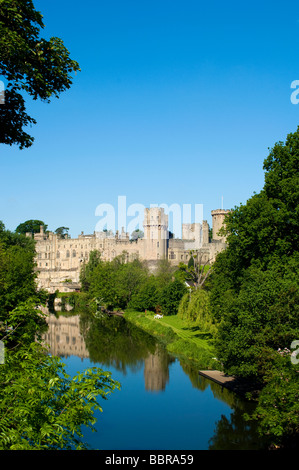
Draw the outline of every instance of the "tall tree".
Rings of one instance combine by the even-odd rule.
[[[289,440],[298,442],[299,431],[298,414],[298,367],[292,364],[290,354],[291,343],[299,338],[298,317],[298,307],[299,285],[298,281],[299,255],[299,126],[296,132],[288,135],[285,142],[276,143],[264,161],[265,183],[261,192],[252,196],[245,205],[235,208],[226,218],[227,249],[218,255],[208,282],[213,317],[218,323],[216,343],[218,359],[223,363],[225,372],[254,381],[262,391],[256,416],[261,422],[261,427],[276,445],[284,445]],[[281,357],[280,351],[285,351],[287,357]]]
[[[73,449],[85,447],[82,437],[82,425],[93,428],[94,419],[94,410],[101,410],[99,398],[105,399],[114,390],[121,386],[111,378],[111,374],[95,367],[88,369],[74,378],[67,375],[63,364],[59,358],[48,354],[47,350],[41,341],[41,336],[46,327],[45,315],[37,308],[45,298],[36,290],[34,269],[34,241],[22,235],[6,231],[3,223],[0,222],[0,340],[4,347],[4,362],[0,366],[0,450],[30,450]]]
[[[5,230],[5,226],[1,222],[0,227],[0,319],[5,321],[10,310],[16,308],[19,302],[25,301],[32,296],[36,295],[36,289],[34,267],[35,249],[33,240],[24,236]]]
[[[32,219],[24,222],[18,225],[16,229],[16,233],[21,234],[32,233],[30,234],[39,233],[40,231],[40,227],[43,226],[44,230],[45,231],[46,231],[48,226],[42,221],[40,220]]]
[[[70,88],[72,81],[72,73],[80,70],[77,62],[71,59],[68,51],[60,38],[52,37],[48,40],[41,37],[40,32],[44,27],[42,14],[36,10],[32,0],[0,0],[0,76],[4,77],[7,81],[4,104],[0,104],[0,142],[11,145],[16,144],[22,149],[31,146],[34,140],[23,128],[36,123],[35,119],[29,116],[26,112],[24,93],[26,93],[35,100],[39,99],[48,103],[52,97],[57,97],[64,91]]]
[[[69,229],[68,227],[61,226],[63,227],[58,227],[55,231],[56,234],[61,238],[66,238],[68,237],[68,233]]]

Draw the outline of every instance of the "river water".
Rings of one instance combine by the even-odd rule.
[[[112,393],[108,399],[100,402],[104,412],[97,412],[96,434],[88,429],[84,430],[84,442],[88,443],[91,449],[116,450],[225,450],[258,449],[260,444],[253,426],[243,419],[242,413],[250,411],[251,405],[233,393],[207,379],[201,377],[193,366],[168,354],[164,347],[151,336],[120,317],[96,318],[92,315],[85,312],[78,314],[48,314],[48,330],[43,339],[50,347],[50,354],[60,357],[65,365],[66,372],[72,376],[90,367],[99,367],[112,373],[112,378],[120,382],[122,388]]]

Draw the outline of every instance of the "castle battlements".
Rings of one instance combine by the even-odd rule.
[[[78,286],[82,264],[88,262],[91,251],[98,250],[103,261],[110,261],[120,255],[124,256],[125,261],[130,261],[138,259],[148,262],[151,269],[162,259],[168,259],[172,265],[177,265],[182,262],[186,264],[189,260],[191,251],[199,254],[202,263],[214,263],[217,254],[225,248],[225,238],[217,235],[223,224],[224,218],[229,211],[219,209],[212,211],[213,229],[213,239],[209,240],[209,227],[207,222],[182,225],[182,239],[169,238],[168,217],[162,208],[155,207],[149,209],[145,209],[143,226],[144,230],[144,236],[133,241],[123,228],[120,232],[104,231],[85,235],[82,231],[78,238],[64,238],[52,232],[45,233],[42,226],[39,233],[33,235],[36,242],[36,258],[39,286],[51,292],[58,290],[62,292],[70,291],[72,286]]]

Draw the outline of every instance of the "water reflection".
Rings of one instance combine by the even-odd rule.
[[[112,317],[95,318],[89,311],[78,314],[67,313],[58,315],[48,314],[48,330],[44,337],[44,342],[48,344],[50,353],[64,359],[74,356],[79,357],[83,362],[87,357],[90,362],[100,366],[106,370],[115,369],[125,376],[143,370],[145,390],[150,393],[165,392],[169,382],[169,371],[171,364],[179,362],[175,357],[170,356],[163,346],[151,336],[120,317]],[[258,449],[261,445],[257,437],[256,431],[251,423],[246,423],[243,418],[243,412],[250,412],[251,405],[243,400],[233,393],[213,382],[199,375],[197,370],[192,364],[180,359],[179,364],[184,373],[189,379],[192,388],[203,392],[208,391],[212,392],[213,400],[209,405],[212,410],[220,402],[224,404],[226,410],[228,405],[231,411],[219,416],[215,423],[213,435],[209,437],[206,449]],[[190,433],[197,433],[201,423],[192,418],[194,429],[190,429]],[[184,400],[189,396],[190,392],[186,390]],[[171,443],[164,448],[171,449]],[[198,406],[195,400],[194,409]],[[198,400],[202,399],[199,394]]]
[[[48,329],[47,333],[43,337],[43,342],[49,345],[49,350],[50,354],[63,358],[67,358],[74,355],[83,359],[90,356],[83,337],[80,332],[80,319],[79,315],[73,316],[56,316],[52,314],[47,317]]]
[[[49,353],[62,358],[67,358],[74,355],[82,359],[87,358],[95,364],[101,364],[106,368],[112,367],[126,374],[129,368],[133,373],[139,370],[144,366],[144,377],[146,391],[164,391],[169,379],[169,365],[176,360],[151,336],[133,325],[126,322],[124,318],[116,317],[107,317],[96,318],[90,314],[85,312],[79,315],[68,314],[59,316],[51,314],[47,317],[48,329],[42,340],[49,345]]]

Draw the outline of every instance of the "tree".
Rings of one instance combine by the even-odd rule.
[[[116,389],[120,389],[120,384],[111,378],[111,373],[95,367],[88,369],[72,378],[66,374],[62,361],[57,357],[49,355],[46,350],[39,341],[35,340],[33,334],[38,333],[41,313],[36,308],[34,303],[27,302],[18,306],[11,314],[6,331],[0,331],[0,337],[5,345],[5,363],[0,366],[0,450],[28,450],[83,449],[87,447],[82,440],[82,424],[94,430],[94,410],[102,410],[98,397],[107,399],[108,395]]]
[[[157,306],[159,305],[159,292],[161,288],[159,281],[156,276],[152,275],[146,281],[140,288],[138,291],[133,294],[128,307],[138,311],[143,312],[146,310],[155,311]]]
[[[0,450],[23,450],[80,449],[85,447],[82,437],[82,425],[92,428],[95,421],[93,414],[95,410],[102,410],[98,398],[106,399],[111,392],[120,388],[120,384],[112,379],[110,373],[98,368],[91,368],[72,378],[66,374],[63,364],[59,358],[50,355],[40,340],[47,327],[45,316],[38,307],[46,300],[43,293],[38,292],[35,282],[34,265],[34,243],[32,239],[5,230],[4,224],[0,223],[0,339],[5,348],[4,363],[0,367]]]
[[[9,145],[18,144],[20,149],[32,146],[34,138],[25,132],[23,128],[36,123],[35,119],[27,115],[23,94],[26,93],[35,100],[39,99],[48,103],[52,97],[57,97],[64,91],[70,88],[72,81],[72,73],[80,70],[78,63],[70,59],[69,52],[60,38],[52,37],[48,40],[40,37],[40,32],[44,27],[42,14],[36,10],[32,0],[0,0],[0,26],[1,30],[0,43],[0,73],[7,81],[5,93],[5,102],[0,107],[0,142]]]
[[[235,208],[225,219],[226,228],[221,231],[227,235],[228,248],[219,254],[213,267],[213,272],[205,286],[209,289],[212,319],[218,324],[217,338],[215,344],[218,358],[223,364],[226,373],[247,379],[256,384],[259,395],[257,411],[254,417],[260,421],[260,432],[265,435],[277,446],[285,445],[290,442],[298,441],[298,407],[292,403],[294,399],[298,403],[298,367],[292,364],[289,356],[286,363],[281,361],[280,351],[288,350],[293,341],[299,337],[298,319],[299,289],[298,274],[299,264],[299,127],[296,132],[287,136],[285,143],[279,142],[274,145],[264,162],[265,178],[264,188],[259,193],[253,195],[245,204]]]
[[[206,332],[210,333],[213,335],[217,335],[217,326],[213,322],[210,312],[209,291],[202,289],[198,289],[194,291],[186,293],[182,298],[179,305],[178,312],[178,316],[187,321],[190,322],[199,327],[200,330]]]
[[[156,277],[159,283],[161,288],[164,287],[169,284],[173,277],[175,272],[175,267],[171,265],[170,261],[167,259],[160,259],[157,264]]]
[[[87,289],[91,297],[102,298],[107,308],[126,308],[133,295],[145,281],[147,279],[148,273],[144,264],[138,260],[130,262],[125,262],[126,254],[116,257],[111,261],[101,262],[93,266],[92,258],[87,265],[82,270],[81,280],[84,282],[84,289]]]
[[[255,420],[259,422],[259,427],[263,436],[271,436],[272,440],[271,444],[271,448],[283,447],[296,450],[299,443],[299,399],[298,376],[298,367],[292,364],[288,353],[282,352],[282,355],[277,355],[273,360],[276,365],[267,372],[266,383],[260,394],[257,406],[252,416],[244,416],[249,420]]]
[[[161,307],[163,314],[168,315],[176,315],[178,312],[179,305],[182,298],[187,291],[185,284],[178,280],[173,280],[175,281],[171,282],[162,289],[159,295],[159,304]]]
[[[116,289],[116,293],[118,300],[120,308],[126,308],[135,292],[138,292],[140,288],[148,278],[148,271],[144,263],[137,259],[130,262],[120,264],[115,274]]]
[[[194,264],[194,259],[193,254],[194,253],[190,252],[190,257],[188,263],[188,268],[191,269],[189,268],[194,268],[195,262]]]
[[[210,260],[203,262],[203,256],[198,253],[191,256],[187,265],[183,263],[180,263],[176,272],[175,276],[179,279],[189,282],[193,288],[197,289],[203,287],[208,277],[212,271],[212,265],[209,264]]]
[[[28,220],[23,223],[19,224],[16,229],[16,233],[21,234],[32,233],[30,234],[39,233],[40,231],[40,227],[42,226],[44,230],[45,231],[46,231],[48,226],[42,221],[38,220],[30,219],[32,220]]]
[[[37,296],[37,292],[35,280],[36,275],[34,270],[35,266],[35,250],[33,240],[23,235],[19,235],[6,230],[3,223],[0,232],[0,320],[6,321],[10,310],[14,309],[20,302],[24,301],[33,296]]]
[[[66,238],[68,237],[68,233],[69,229],[68,227],[61,226],[63,227],[58,227],[55,231],[56,234],[61,238]]]
[[[144,232],[138,229],[137,229],[133,231],[131,235],[131,239],[129,240],[133,241],[137,241],[138,239],[142,239],[144,236]]]
[[[86,264],[85,261],[80,271],[80,279],[81,287],[83,292],[87,292],[89,291],[92,278],[93,272],[97,266],[101,263],[101,256],[99,251],[98,250],[94,250],[90,252],[89,260]]]

